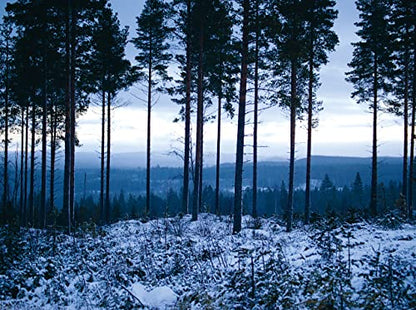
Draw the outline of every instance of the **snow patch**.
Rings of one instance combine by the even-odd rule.
[[[176,302],[178,297],[169,287],[165,286],[157,287],[150,291],[146,290],[145,286],[139,283],[134,283],[132,286],[132,292],[135,297],[140,300],[143,305],[148,307],[160,309],[164,309],[169,306],[173,306]]]

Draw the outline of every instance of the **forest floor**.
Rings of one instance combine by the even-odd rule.
[[[404,223],[398,224],[393,217],[378,223],[359,222],[352,224],[341,223],[331,219],[287,233],[281,223],[273,219],[254,220],[246,215],[243,220],[243,229],[240,234],[232,235],[232,220],[228,217],[218,217],[208,214],[200,214],[198,221],[192,223],[189,216],[154,220],[144,223],[132,220],[120,222],[101,228],[86,224],[75,236],[34,229],[16,231],[9,227],[0,229],[0,252],[1,256],[0,277],[0,309],[136,309],[332,309],[416,309],[416,226]]]

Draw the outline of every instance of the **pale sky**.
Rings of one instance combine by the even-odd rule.
[[[353,87],[345,81],[345,72],[349,70],[347,63],[352,59],[352,49],[351,42],[357,41],[354,23],[359,17],[353,0],[338,0],[339,16],[334,27],[341,41],[334,52],[330,55],[330,63],[321,69],[321,79],[322,85],[318,93],[318,99],[323,101],[324,110],[319,114],[319,127],[313,131],[313,155],[358,156],[367,157],[371,155],[372,131],[372,116],[366,105],[359,105],[349,97]],[[119,95],[119,100],[129,105],[114,110],[112,120],[112,152],[144,152],[146,148],[146,105],[134,96],[146,97],[135,86],[128,91]],[[259,149],[259,157],[264,159],[272,157],[288,158],[289,146],[289,125],[288,114],[276,107],[263,112],[260,116],[259,135],[259,145],[265,146]],[[162,96],[154,107],[152,117],[152,151],[166,153],[174,147],[182,148],[177,139],[183,136],[183,123],[174,124],[173,120],[178,114],[180,108],[166,96]],[[379,128],[379,154],[385,156],[402,156],[402,119],[380,113]],[[78,120],[78,131],[81,144],[79,151],[98,151],[100,143],[100,112],[98,107],[91,107],[87,113]],[[141,12],[144,0],[111,0],[114,10],[118,12],[121,24],[130,26],[130,37],[135,35],[135,19]],[[222,134],[222,149],[225,154],[235,152],[237,119],[229,120],[224,114]],[[214,154],[216,146],[216,123],[205,124],[204,137],[204,151]],[[297,158],[304,158],[306,150],[306,135],[305,124],[299,124],[297,128]],[[130,43],[127,49],[127,57],[134,63],[135,49]],[[247,135],[246,144],[250,145],[252,137]],[[252,127],[247,127],[246,134],[250,133]],[[250,147],[246,146],[246,152],[251,153]],[[0,1],[3,10],[5,0]],[[245,160],[251,160],[249,153]],[[176,73],[176,67],[171,68]],[[214,113],[215,109],[208,111]]]

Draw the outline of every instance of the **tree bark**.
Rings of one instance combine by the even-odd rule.
[[[415,120],[416,106],[415,99],[413,98],[412,106],[411,129],[410,155],[409,177],[408,197],[407,206],[408,210],[407,211],[407,215],[411,220],[413,205],[413,192],[414,170],[414,159],[415,153],[414,155],[415,141]],[[415,96],[414,91],[413,93],[413,97],[416,97]]]
[[[151,120],[152,98],[152,50],[150,47],[149,55],[148,78],[148,86],[147,119],[147,143],[146,166],[146,202],[145,217],[149,216],[151,199],[150,194],[151,196],[150,187],[150,180],[151,158]]]
[[[4,158],[3,184],[3,217],[8,213],[9,193],[8,167],[9,139],[9,53],[9,36],[6,39],[6,57],[5,80],[5,92],[4,94],[5,112],[4,118],[5,122],[5,128],[4,126],[5,134]]]
[[[71,53],[70,44],[71,40],[70,25],[70,20],[72,5],[72,0],[67,0],[68,8],[67,6],[66,27],[66,41],[65,45],[66,55],[66,79],[65,100],[65,152],[64,175],[63,203],[63,209],[67,215],[68,233],[70,234],[72,230],[71,218],[70,197],[70,183],[71,161],[71,98],[70,94],[71,90],[71,69],[70,58],[71,60],[70,51]]]
[[[414,170],[414,159],[415,153],[414,155],[415,143],[415,124],[416,102],[416,61],[413,61],[414,68],[413,69],[413,74],[412,97],[412,105],[411,138],[410,162],[409,183],[409,194],[407,206],[408,208],[407,213],[408,211],[408,218],[412,220],[413,204],[413,192]],[[416,48],[414,51],[413,59],[416,60]],[[416,39],[416,33],[413,38]]]
[[[217,124],[217,144],[216,165],[216,177],[215,198],[215,214],[218,215],[220,214],[219,188],[220,186],[220,168],[221,146],[221,126],[222,104],[222,100],[221,91],[218,97],[218,101]]]
[[[28,171],[28,163],[29,143],[29,107],[27,104],[26,108],[25,125],[25,154],[24,175],[24,212],[25,216],[24,219],[25,227],[27,227],[28,223]]]
[[[198,213],[202,212],[203,204],[203,151],[204,147],[203,132],[203,123],[202,121],[201,128],[202,135],[201,133],[201,142],[200,149],[201,147],[200,156],[200,165],[199,167],[200,171],[199,180],[199,184],[198,191],[199,189],[198,198],[198,207],[199,205]]]
[[[203,110],[203,64],[204,42],[204,26],[203,21],[200,22],[199,39],[199,54],[198,65],[197,106],[197,121],[196,144],[195,171],[194,186],[193,197],[192,220],[195,221],[198,219],[198,213],[200,209],[200,190],[201,174],[202,154],[202,150]]]
[[[105,160],[105,116],[106,100],[105,95],[104,86],[103,86],[102,95],[102,110],[101,131],[101,156],[100,161],[101,159],[100,181],[100,218],[101,224],[105,224],[105,219],[104,198],[104,188]],[[103,84],[104,85],[104,81],[102,81],[102,86]]]
[[[42,115],[42,147],[41,170],[41,211],[39,215],[40,225],[44,230],[46,227],[46,219],[47,215],[46,206],[46,189],[47,157],[47,111],[48,107],[47,100],[47,71],[46,52],[46,48],[45,46],[44,61],[44,66],[43,97],[42,102],[43,100]]]
[[[51,108],[51,140],[50,149],[51,154],[50,163],[50,191],[49,196],[50,212],[54,212],[55,206],[55,197],[54,193],[55,189],[55,170],[56,152],[57,130],[57,113],[53,110],[55,109]]]
[[[409,52],[407,47],[405,51],[404,76],[404,111],[403,115],[404,121],[403,127],[404,125],[403,149],[403,162],[402,185],[402,193],[407,203],[408,197],[408,186],[407,188],[408,182],[408,128],[409,126],[408,121],[408,117],[409,94],[408,96],[409,88]],[[408,29],[406,29],[406,37],[408,34]]]
[[[36,107],[35,103],[33,103],[32,110],[31,119],[32,117],[31,124],[31,155],[30,164],[31,168],[30,175],[30,180],[29,199],[30,221],[31,226],[34,227],[35,221],[34,198],[35,182],[34,184],[35,166],[35,155],[36,139],[35,134],[36,136]]]
[[[287,212],[287,216],[286,229],[289,233],[292,229],[293,215],[294,193],[294,176],[295,154],[296,123],[297,101],[297,92],[296,88],[297,82],[297,75],[296,64],[294,60],[291,61],[291,93],[290,116],[290,148],[289,171],[289,179]]]
[[[24,108],[22,105],[21,110],[21,148],[20,175],[20,192],[19,211],[20,225],[22,226],[26,225],[24,220],[25,216],[24,207],[24,154],[24,144],[25,138],[24,134],[25,128],[25,122],[24,124],[25,117]]]
[[[77,12],[74,7],[72,11],[71,26],[71,71],[71,96],[70,100],[71,102],[71,119],[70,117],[71,125],[71,157],[70,168],[70,208],[71,222],[74,230],[76,224],[75,217],[75,152],[76,136],[75,132],[76,122],[76,114],[75,79],[76,48],[76,34]]]
[[[186,52],[186,88],[185,111],[185,125],[184,148],[184,162],[183,181],[182,204],[182,212],[187,215],[189,207],[189,178],[190,144],[190,113],[191,91],[191,53],[190,30],[191,1],[189,0],[187,2],[187,15]]]
[[[244,0],[243,5],[243,19],[242,36],[241,69],[240,89],[239,96],[238,126],[237,133],[236,158],[235,178],[234,199],[234,211],[233,234],[236,234],[240,232],[242,227],[242,178],[243,168],[244,146],[244,136],[245,122],[246,104],[247,82],[247,61],[248,55],[249,33],[248,25],[249,19],[249,8],[250,4],[249,0]]]
[[[312,133],[313,111],[313,94],[314,72],[314,62],[313,43],[313,39],[311,38],[310,48],[309,67],[308,95],[308,107],[307,111],[308,115],[307,132],[307,145],[306,168],[306,178],[305,195],[305,199],[304,222],[306,225],[310,223],[310,217],[311,195],[310,191],[311,189],[311,165]],[[312,28],[311,30],[311,37],[312,35]]]
[[[376,58],[374,61],[374,66],[373,73],[374,77],[373,86],[373,130],[372,153],[372,166],[371,185],[370,208],[370,212],[372,216],[377,216],[377,122],[378,100],[378,64]]]
[[[111,95],[109,91],[107,94],[107,148],[106,169],[106,183],[105,200],[106,218],[106,222],[110,224],[110,177],[111,155]]]
[[[254,109],[253,140],[253,178],[252,208],[252,215],[255,219],[257,216],[257,169],[258,155],[257,151],[258,141],[258,112],[259,90],[259,35],[258,10],[258,0],[256,0],[256,11],[255,15],[256,21],[255,47],[255,65],[254,88]]]

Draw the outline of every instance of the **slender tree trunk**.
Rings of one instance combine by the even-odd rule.
[[[46,208],[46,180],[47,166],[46,168],[47,162],[47,111],[48,107],[47,100],[47,64],[45,59],[44,61],[44,79],[43,92],[42,123],[42,147],[41,170],[41,211],[39,215],[40,227],[46,229],[46,219],[47,215]],[[46,55],[46,51],[44,54]]]
[[[372,166],[371,187],[370,208],[370,212],[372,216],[377,216],[377,123],[378,101],[378,65],[376,59],[374,62],[374,68],[373,75],[374,73],[373,90],[373,129],[372,162]]]
[[[408,49],[406,49],[405,54],[404,75],[405,73],[404,82],[404,112],[403,116],[404,120],[404,124],[403,151],[403,162],[402,185],[402,195],[404,196],[406,203],[408,200],[408,187],[407,189],[408,181],[408,126],[409,128],[408,119],[408,109],[409,101],[408,103],[409,81],[409,60]]]
[[[408,205],[407,203],[408,209],[408,218],[412,220],[413,204],[413,192],[414,170],[414,159],[415,153],[414,155],[415,143],[415,124],[416,102],[416,49],[414,49],[413,62],[414,68],[413,68],[412,101],[412,107],[411,140],[410,161],[409,184],[409,190]],[[415,33],[414,39],[416,39],[416,35]]]
[[[110,221],[110,177],[111,155],[111,95],[109,91],[107,94],[107,145],[106,178],[106,194],[105,198],[106,218],[106,222],[109,223]]]
[[[18,201],[19,183],[20,185],[19,178],[19,153],[18,146],[16,146],[15,158],[14,167],[15,167],[14,172],[14,184],[12,198],[12,206],[16,208],[18,210],[16,210],[19,217],[20,219],[20,210],[17,201]]]
[[[239,97],[238,125],[237,134],[236,159],[235,178],[234,201],[234,214],[233,233],[235,234],[240,232],[242,227],[242,179],[243,167],[244,145],[244,136],[245,122],[246,104],[247,82],[247,65],[249,37],[249,29],[248,29],[250,1],[248,0],[244,0],[243,5],[243,16],[242,39],[241,66],[240,92]]]
[[[310,217],[311,195],[310,191],[311,189],[311,165],[312,133],[313,111],[313,95],[314,73],[314,62],[313,43],[313,39],[311,39],[310,53],[309,64],[309,70],[308,93],[308,107],[307,111],[308,115],[307,134],[307,145],[306,168],[306,176],[305,199],[305,215],[304,222],[306,225],[310,223]]]
[[[414,170],[414,159],[415,153],[414,155],[415,141],[415,118],[416,108],[415,97],[415,93],[413,92],[412,108],[411,127],[411,131],[410,152],[410,158],[409,177],[408,198],[407,205],[408,209],[407,212],[407,216],[411,219],[413,204],[413,192]]]
[[[31,158],[30,163],[31,167],[30,178],[29,201],[30,217],[30,223],[32,227],[34,227],[35,221],[34,198],[35,185],[34,181],[35,171],[35,158],[36,136],[35,134],[36,130],[36,106],[34,102],[32,108],[32,112],[31,119],[32,117],[31,126]]]
[[[201,147],[200,156],[200,167],[199,184],[198,191],[199,189],[198,198],[198,205],[199,207],[198,212],[199,214],[202,210],[203,206],[203,151],[204,147],[203,132],[203,123],[202,121],[201,128],[202,126],[201,133],[202,131],[201,138],[201,142],[200,149]]]
[[[28,225],[28,163],[29,143],[29,107],[27,104],[26,108],[25,125],[25,149],[24,180],[24,212],[25,216],[24,219],[25,227],[29,226]]]
[[[220,185],[220,168],[221,146],[221,125],[222,99],[221,90],[220,93],[218,97],[218,102],[217,123],[217,144],[216,165],[216,177],[215,198],[215,214],[218,215],[220,214],[220,204],[219,197],[220,189],[219,191]]]
[[[19,213],[20,221],[20,225],[23,226],[25,225],[25,220],[24,222],[25,217],[24,206],[24,157],[24,142],[25,136],[24,138],[25,124],[24,122],[25,118],[24,108],[22,105],[21,110],[21,151],[20,172],[20,196],[19,207],[20,211]]]
[[[287,216],[287,225],[286,229],[289,233],[292,229],[293,215],[294,193],[294,177],[295,155],[296,126],[297,99],[297,92],[296,88],[297,82],[297,75],[296,64],[293,59],[291,62],[291,95],[290,118],[290,148],[289,171],[289,182],[288,193]]]
[[[71,75],[71,92],[70,96],[71,106],[71,119],[70,117],[71,125],[71,146],[70,179],[70,209],[71,223],[74,230],[76,224],[75,217],[75,152],[76,136],[75,132],[76,122],[76,114],[75,79],[76,48],[76,34],[77,12],[75,8],[73,8],[71,16],[72,16],[71,21],[71,67],[70,71]]]
[[[203,110],[203,64],[204,42],[204,26],[203,21],[200,22],[199,45],[198,75],[198,82],[197,89],[198,87],[197,104],[197,121],[196,144],[195,171],[194,186],[193,198],[192,219],[195,222],[198,218],[198,213],[200,209],[200,190],[201,174],[202,154],[202,150]]]
[[[105,118],[106,100],[104,88],[103,87],[102,94],[102,103],[101,136],[101,157],[100,184],[100,216],[101,224],[104,224],[106,220],[105,218],[104,199],[104,186],[105,164]],[[102,84],[104,84],[104,81],[102,81]]]
[[[4,102],[5,106],[4,124],[5,139],[4,150],[4,160],[3,183],[3,217],[8,213],[9,193],[8,167],[9,139],[9,39],[7,36],[6,41],[6,57],[5,80],[5,85]]]
[[[147,105],[148,103],[147,112],[147,137],[146,172],[146,203],[145,216],[150,216],[150,207],[151,199],[150,195],[151,195],[150,187],[151,153],[151,120],[152,98],[152,50],[150,49],[148,73],[148,100]]]
[[[182,204],[182,212],[187,215],[189,207],[189,178],[190,144],[190,113],[191,91],[191,58],[190,25],[191,5],[191,1],[189,0],[187,2],[187,15],[186,52],[186,89],[185,112],[185,125],[184,148],[184,162],[183,181]]]
[[[54,187],[55,179],[55,172],[56,150],[57,128],[57,116],[52,107],[51,109],[51,135],[50,150],[51,154],[50,161],[50,191],[49,195],[50,205],[50,212],[54,213],[55,205]]]
[[[253,178],[252,208],[252,217],[257,218],[257,182],[257,177],[258,147],[258,112],[259,90],[259,35],[258,10],[258,0],[256,0],[256,11],[255,15],[256,21],[255,47],[255,65],[254,88],[254,109],[253,140]]]
[[[64,176],[63,203],[63,209],[67,214],[68,228],[68,232],[70,235],[72,228],[71,220],[70,195],[70,183],[71,161],[71,98],[70,94],[71,88],[71,66],[70,62],[71,58],[70,53],[71,52],[70,45],[71,40],[70,25],[70,20],[72,5],[72,0],[67,0],[68,8],[67,7],[66,26],[66,47],[65,45],[66,53],[66,77],[65,102],[65,153]]]

